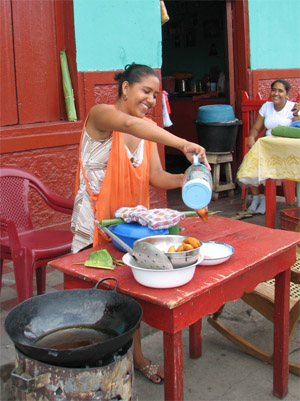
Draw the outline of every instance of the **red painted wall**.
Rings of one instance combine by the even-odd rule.
[[[77,79],[73,11],[73,2],[50,0],[43,2],[27,0],[17,1],[8,0],[0,2],[1,48],[1,101],[0,105],[1,139],[1,166],[15,166],[31,172],[38,176],[53,192],[72,199],[74,190],[74,176],[76,168],[79,137],[82,123],[67,123],[61,80],[59,53],[60,49],[66,49],[73,86],[76,96],[77,115],[84,114],[80,104],[80,96],[83,92]],[[49,210],[38,197],[32,195],[30,206],[34,213],[33,224],[37,227],[65,227],[70,225],[70,218]]]
[[[252,97],[256,95],[259,92],[262,96],[262,98],[267,100],[269,98],[271,85],[273,81],[280,78],[288,81],[291,85],[291,89],[289,95],[289,100],[295,101],[299,93],[300,83],[300,69],[277,69],[267,70],[256,70],[252,71],[252,83],[253,87],[252,92]]]
[[[67,198],[73,198],[75,179],[74,181],[78,156],[78,149],[77,145],[54,147],[46,149],[40,149],[2,154],[1,157],[1,166],[17,167],[32,172],[46,184],[54,193]],[[70,216],[55,212],[50,209],[39,196],[35,196],[31,194],[30,210],[32,211],[33,221],[34,228],[49,227],[65,229],[70,226]]]

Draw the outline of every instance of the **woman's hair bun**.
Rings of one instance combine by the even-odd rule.
[[[118,90],[118,94],[120,98],[122,95],[122,85],[124,81],[128,82],[130,86],[141,81],[143,78],[149,75],[153,75],[157,77],[159,81],[161,79],[160,78],[158,74],[150,67],[146,65],[141,64],[137,64],[134,62],[130,63],[132,64],[127,64],[122,72],[116,72],[114,76],[114,79],[119,83]]]

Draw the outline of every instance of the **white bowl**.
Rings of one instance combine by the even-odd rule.
[[[123,262],[131,268],[134,277],[137,282],[147,287],[156,288],[172,288],[181,286],[189,282],[193,278],[195,271],[196,266],[202,262],[203,256],[199,254],[199,258],[196,263],[188,266],[174,269],[170,270],[165,270],[147,269],[139,267],[136,263],[135,259],[127,252],[123,257]]]
[[[234,248],[228,244],[212,241],[204,242],[203,240],[201,248],[201,253],[203,256],[203,260],[200,265],[215,265],[223,263],[226,261],[232,256],[234,252]]]

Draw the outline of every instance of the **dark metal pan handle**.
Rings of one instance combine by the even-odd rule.
[[[112,277],[106,277],[108,278],[104,278],[98,281],[93,289],[98,289],[98,286],[103,282],[107,280],[114,280],[116,283],[115,287],[110,291],[112,291],[116,292],[117,291],[118,281],[116,278]]]

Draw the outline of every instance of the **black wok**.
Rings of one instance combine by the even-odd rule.
[[[31,358],[47,363],[59,366],[81,367],[85,365],[91,365],[110,356],[128,342],[137,328],[142,316],[142,309],[136,301],[127,296],[120,294],[116,292],[118,281],[114,278],[107,278],[99,281],[93,289],[79,289],[59,291],[34,297],[27,300],[18,305],[9,312],[5,320],[5,330],[18,349]],[[96,289],[100,283],[109,279],[116,280],[116,287],[110,291]],[[64,346],[57,347],[53,339],[62,335],[69,338],[71,333],[72,340],[66,340]],[[87,334],[90,342],[81,337]],[[93,338],[89,338],[91,333]]]

